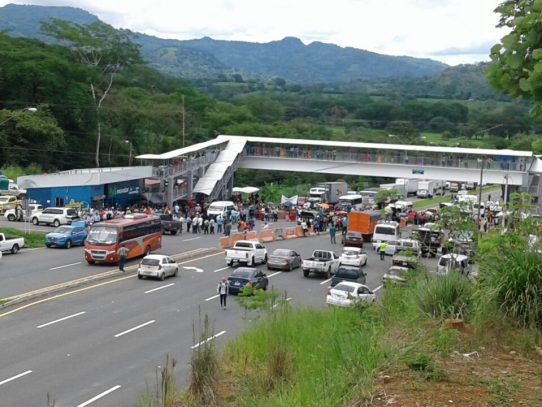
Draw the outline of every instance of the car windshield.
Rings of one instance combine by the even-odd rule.
[[[272,254],[273,256],[288,257],[289,257],[290,253],[290,251],[285,249],[276,249]]]
[[[339,268],[336,273],[335,276],[341,278],[356,279],[359,277],[359,273],[357,269],[353,268]]]
[[[395,235],[395,228],[391,227],[383,226],[377,226],[374,232],[375,234],[394,235]]]
[[[334,287],[335,290],[345,291],[344,292],[352,293],[355,289],[355,287],[349,285],[343,284],[339,284]]]
[[[252,273],[251,271],[237,270],[232,273],[231,277],[238,278],[249,279]]]
[[[0,203],[6,203],[8,201],[8,197],[0,197]]]
[[[57,228],[54,230],[54,233],[58,233],[65,234],[70,232],[71,228],[66,226],[62,226]]]
[[[224,206],[222,205],[217,205],[211,204],[208,209],[208,211],[215,212],[219,212],[224,210]]]
[[[151,258],[144,258],[141,263],[142,265],[153,266],[158,266],[160,262],[160,260],[159,259]]]
[[[361,238],[361,233],[355,232],[348,232],[347,235],[348,238]]]
[[[93,226],[90,231],[87,240],[88,244],[105,245],[109,245],[113,244],[117,242],[117,229],[113,228],[101,226]]]
[[[343,253],[343,255],[350,256],[356,256],[360,254],[360,252],[355,250],[344,250]]]

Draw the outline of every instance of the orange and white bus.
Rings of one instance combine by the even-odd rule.
[[[118,263],[117,250],[122,246],[129,248],[128,259],[139,256],[145,255],[154,250],[161,248],[162,230],[160,218],[156,216],[150,216],[143,214],[134,214],[132,215],[127,215],[123,218],[109,220],[93,224],[91,227],[84,245],[85,260],[91,265],[97,262],[108,263]]]

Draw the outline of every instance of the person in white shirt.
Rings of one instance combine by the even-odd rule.
[[[226,304],[229,286],[229,282],[225,276],[219,283],[217,287],[217,293],[219,294],[220,298],[220,305],[222,309],[226,309]]]

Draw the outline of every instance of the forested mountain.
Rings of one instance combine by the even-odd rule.
[[[344,48],[331,44],[315,42],[305,46],[298,38],[289,38],[264,44],[244,42],[215,40],[206,37],[201,39],[184,41],[166,40],[142,34],[135,34],[134,41],[141,45],[141,54],[151,66],[168,75],[185,78],[216,78],[217,75],[235,72],[247,77],[265,79],[280,77],[290,82],[306,84],[317,83],[333,83],[348,82],[361,79],[402,77],[420,77],[433,75],[445,69],[447,65],[436,61],[402,56],[389,56],[352,48]],[[9,35],[45,39],[39,30],[40,22],[51,18],[62,19],[79,24],[87,24],[97,21],[96,17],[81,9],[65,7],[23,6],[10,4],[0,8],[0,31],[4,31]]]

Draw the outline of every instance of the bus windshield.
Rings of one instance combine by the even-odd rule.
[[[93,226],[90,230],[89,234],[86,241],[90,244],[99,245],[111,245],[117,243],[118,236],[116,228],[107,227],[101,226]]]

